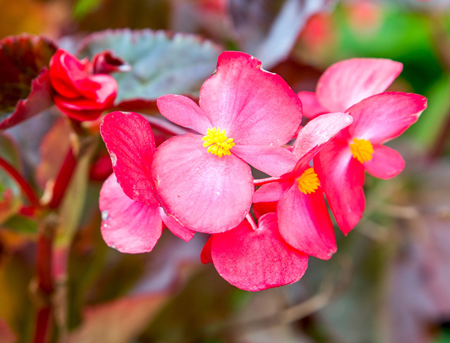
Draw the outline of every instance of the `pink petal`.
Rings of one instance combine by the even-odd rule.
[[[160,112],[166,118],[174,123],[184,127],[192,129],[206,136],[207,129],[213,127],[201,108],[192,100],[184,96],[178,95],[166,95],[157,99],[157,105]]]
[[[85,111],[96,110],[100,114],[106,109],[104,103],[100,103],[94,100],[86,98],[82,98],[70,99],[64,98],[56,94],[53,98],[56,105],[65,109],[73,110],[78,111],[82,111],[87,110]],[[112,101],[111,104],[112,106]]]
[[[93,109],[93,107],[96,107],[94,102],[91,99],[90,108],[85,108],[87,107],[82,108],[78,106],[76,102],[74,103],[69,100],[69,102],[66,98],[62,98],[57,95],[53,96],[53,100],[58,109],[63,113],[72,118],[81,121],[85,121],[94,120],[98,118],[104,110],[100,105],[100,109]]]
[[[308,256],[288,245],[279,234],[277,224],[277,218],[275,213],[269,213],[260,218],[258,230],[254,231],[246,220],[233,230],[213,236],[211,249],[211,253],[214,265],[220,275],[231,284],[241,289],[255,291],[290,284],[299,280],[303,275],[307,268]]]
[[[325,114],[313,119],[300,131],[294,144],[293,153],[298,159],[295,169],[297,171],[303,171],[304,167],[307,166],[310,161],[320,150],[324,148],[326,144],[330,142],[332,138],[339,134],[344,129],[350,125],[353,121],[352,117],[346,114],[340,113],[331,113],[329,114]],[[343,132],[344,136],[347,133]]]
[[[56,91],[65,97],[74,98],[79,96],[79,91],[75,85],[75,80],[83,79],[87,77],[86,65],[82,64],[76,57],[61,49],[59,49],[52,57],[49,64],[50,66],[50,76],[51,82]]]
[[[319,102],[316,96],[316,92],[302,91],[297,94],[301,101],[303,106],[303,116],[309,119],[312,119],[322,114],[330,112],[330,111],[323,107]]]
[[[328,260],[337,250],[333,226],[328,213],[324,198],[322,189],[320,187],[314,193],[308,194],[301,193],[296,182],[279,202],[277,207],[278,223],[281,236],[293,247],[307,254],[322,259]]]
[[[275,202],[280,200],[285,193],[290,188],[291,184],[284,182],[280,182],[276,181],[278,182],[274,182],[261,186],[253,195],[253,203],[268,202]]]
[[[402,71],[402,64],[388,59],[359,58],[355,58],[336,63],[328,68],[321,77],[318,82],[316,94],[318,99],[322,106],[328,109],[328,112],[344,112],[350,107],[363,99],[382,92],[386,90]]]
[[[168,229],[176,236],[182,239],[187,242],[191,240],[194,236],[195,232],[186,228],[173,217],[171,216],[167,216],[163,208],[159,208],[161,218]]]
[[[243,145],[263,145],[280,146],[288,142],[293,136],[300,125],[302,113],[302,107],[300,99],[280,76],[261,69],[261,62],[255,58],[242,52],[233,52],[229,51],[221,54],[218,59],[217,70],[203,85],[200,92],[200,106],[209,118],[214,127],[226,128],[227,138],[233,138],[236,144]]]
[[[211,249],[213,236],[211,235],[207,242],[206,241],[205,245],[202,250],[200,257],[203,264],[213,263],[212,257],[211,254]]]
[[[88,78],[92,81],[98,85],[93,89],[93,95],[95,100],[100,103],[107,104],[112,104],[115,99],[117,95],[118,89],[118,85],[116,81],[112,76],[108,75],[100,74],[96,74],[98,75],[93,75]]]
[[[138,202],[134,201],[127,196],[117,182],[115,175],[113,173],[105,182],[102,187],[100,194],[100,209],[102,213],[102,223],[101,230],[103,238],[108,245],[123,253],[142,253],[151,251],[159,239],[162,233],[162,223],[157,206],[151,206]]]
[[[51,78],[50,78],[52,86],[57,93],[66,98],[76,98],[80,96],[79,92],[75,87],[70,81],[70,80],[63,79],[59,77],[54,75],[54,69],[52,70],[51,68],[50,72]]]
[[[352,124],[353,118],[347,114],[341,113],[328,113],[330,114],[325,114],[308,122],[300,131],[294,144],[293,153],[297,158],[301,158],[315,149],[328,142],[342,130]]]
[[[292,170],[295,166],[297,159],[291,152],[286,149],[281,147],[261,146],[236,145],[230,151],[257,169],[269,175],[277,177],[282,175]]]
[[[415,94],[396,92],[385,92],[365,99],[349,109],[348,112],[353,116],[354,120],[353,124],[350,128],[350,133],[353,137],[362,138],[370,140],[372,144],[383,143],[400,135],[410,126],[415,123],[422,112],[427,106],[427,101],[425,97]]]
[[[113,168],[117,178],[125,193],[131,199],[153,205],[158,205],[158,201],[155,198],[152,192],[153,186],[153,182],[151,178],[151,168],[155,144],[153,134],[150,126],[144,118],[136,113],[112,112],[105,117],[100,128],[101,134],[111,157]]]
[[[250,168],[246,163],[232,154],[221,158],[208,152],[202,145],[201,135],[187,134],[185,135],[171,138],[160,146],[154,156],[153,167],[153,177],[161,202],[167,213],[173,216],[186,227],[195,231],[209,233],[216,233],[229,230],[238,225],[249,211],[254,190],[253,181]]]
[[[374,153],[371,160],[363,164],[367,172],[374,176],[378,178],[385,179],[389,179],[394,177],[400,173],[405,167],[405,162],[400,154],[395,150],[383,145],[374,145]]]
[[[364,167],[357,159],[353,158],[348,145],[340,142],[333,141],[314,157],[314,168],[318,176],[327,198],[329,204],[339,227],[344,234],[348,234],[360,220],[363,214],[365,203],[363,188],[364,180]]]

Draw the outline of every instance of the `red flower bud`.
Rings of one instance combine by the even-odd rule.
[[[51,83],[55,92],[53,99],[57,107],[64,113],[70,117],[80,121],[93,120],[99,117],[104,110],[111,108],[116,97],[118,85],[114,78],[108,75],[92,73],[92,64],[86,59],[79,61],[77,58],[60,48],[52,58],[50,62],[50,77]]]
[[[101,73],[104,74],[108,74],[116,72],[127,72],[131,71],[131,66],[122,59],[114,54],[112,51],[104,51],[95,55],[92,60],[93,70],[95,74]]]

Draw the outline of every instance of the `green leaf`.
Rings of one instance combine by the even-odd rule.
[[[15,215],[2,224],[2,227],[4,227],[10,230],[21,233],[26,234],[33,234],[37,232],[37,222],[34,220],[28,217],[21,215]]]
[[[102,0],[77,0],[74,9],[74,15],[76,19],[80,19],[87,15],[88,14],[96,10],[101,4]]]
[[[130,64],[132,68],[131,72],[114,75],[119,87],[117,102],[134,99],[154,100],[162,95],[176,93],[197,95],[202,84],[214,71],[221,49],[213,43],[198,36],[189,34],[174,34],[164,31],[141,30],[135,31],[125,29],[123,30],[110,30],[88,36],[80,45],[80,57],[92,57],[96,54],[105,50],[111,50],[118,56]]]

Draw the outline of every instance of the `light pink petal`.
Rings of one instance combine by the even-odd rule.
[[[113,173],[105,182],[102,187],[99,201],[102,214],[102,220],[101,233],[107,245],[123,253],[142,253],[151,251],[162,234],[162,223],[157,206],[150,206],[143,203],[134,201],[127,196],[117,182],[115,175]]]
[[[273,183],[266,184],[260,187],[253,195],[253,203],[268,202],[274,202],[279,201],[286,191],[290,188],[291,184],[286,182],[271,182]]]
[[[297,94],[299,97],[302,103],[303,107],[303,116],[309,119],[312,119],[320,115],[325,113],[329,113],[330,111],[325,108],[320,104],[318,100],[315,92],[303,91],[302,91]]]
[[[194,236],[195,232],[186,228],[173,217],[171,216],[167,216],[163,208],[159,208],[161,218],[168,229],[176,236],[182,239],[187,242],[191,240]]]
[[[357,159],[352,156],[349,145],[333,141],[314,157],[314,168],[318,176],[327,198],[329,204],[339,227],[344,234],[348,234],[356,225],[362,217],[365,205],[365,201],[363,189],[364,179],[364,167]]]
[[[218,60],[217,70],[203,85],[200,92],[200,106],[209,118],[214,127],[226,128],[227,138],[233,138],[236,144],[243,145],[263,145],[280,146],[288,142],[293,136],[300,125],[302,113],[302,107],[300,99],[280,76],[261,69],[261,62],[255,58],[245,53],[228,51],[221,54]]]
[[[328,260],[337,250],[333,226],[328,213],[322,189],[320,187],[314,193],[308,194],[301,193],[296,182],[279,202],[277,209],[278,223],[281,236],[293,247],[309,255],[322,259]]]
[[[352,124],[353,119],[350,115],[342,113],[328,113],[312,120],[305,125],[300,131],[294,144],[293,153],[299,159],[329,141],[345,128]]]
[[[306,167],[314,156],[330,142],[331,142],[333,137],[340,140],[344,139],[346,140],[348,133],[344,129],[350,125],[353,120],[351,116],[341,113],[332,113],[328,114],[325,114],[313,119],[300,131],[294,144],[293,153],[298,159],[293,174],[298,177],[299,172],[303,172],[305,167]]]
[[[254,231],[246,221],[233,230],[213,236],[211,250],[213,262],[219,274],[230,283],[238,288],[250,291],[257,291],[289,284],[298,281],[303,275],[307,268],[308,256],[288,245],[279,234],[276,213],[269,213],[260,218],[258,230]]]
[[[212,257],[211,254],[211,250],[213,235],[211,235],[205,244],[202,250],[200,257],[203,264],[213,263]]]
[[[103,139],[111,157],[113,168],[119,183],[124,191],[131,199],[149,204],[157,205],[158,203],[152,193],[153,185],[151,177],[151,168],[155,144],[153,134],[150,126],[146,120],[141,116],[135,113],[127,112],[112,112],[105,117],[101,125],[100,130]]]
[[[405,167],[405,162],[400,154],[395,150],[383,145],[374,145],[374,153],[371,160],[363,164],[367,172],[374,176],[378,178],[385,179],[389,179],[394,177],[400,173]]]
[[[236,145],[230,151],[257,169],[271,176],[278,177],[292,170],[295,166],[297,160],[293,153],[286,149],[281,147],[261,146],[247,146]]]
[[[353,124],[350,128],[350,133],[353,137],[362,138],[370,140],[372,144],[383,143],[400,135],[410,126],[415,123],[422,112],[427,106],[427,99],[420,95],[408,93],[394,92],[386,92],[381,94],[365,99],[349,109],[348,112],[352,115],[354,120]]]
[[[229,230],[238,225],[249,211],[254,190],[253,181],[250,167],[240,159],[232,154],[221,158],[208,152],[202,145],[201,135],[187,134],[185,135],[171,138],[160,146],[154,156],[153,167],[153,178],[162,204],[168,214],[173,216],[187,228],[195,231],[209,233],[216,233]]]
[[[316,94],[319,101],[322,106],[328,109],[328,112],[344,112],[350,107],[363,99],[382,92],[386,90],[402,71],[402,64],[388,59],[359,58],[355,58],[336,63],[328,68],[320,78],[316,90]]]
[[[166,95],[157,99],[157,105],[160,112],[166,118],[174,123],[184,127],[192,129],[206,136],[207,129],[213,127],[201,108],[192,100],[184,96],[178,95]]]

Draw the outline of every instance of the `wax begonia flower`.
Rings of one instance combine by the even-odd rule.
[[[93,120],[99,117],[104,110],[111,108],[116,97],[118,88],[117,82],[112,76],[104,74],[93,74],[93,68],[91,64],[87,59],[79,60],[74,56],[63,50],[59,49],[52,58],[50,62],[50,78],[52,86],[54,90],[53,100],[58,109],[70,117],[80,121]]]
[[[314,166],[326,195],[332,211],[340,228],[344,234],[350,232],[362,217],[365,206],[365,201],[363,187],[365,170],[377,178],[388,179],[398,175],[404,168],[404,160],[398,152],[382,144],[399,136],[411,125],[416,122],[421,113],[426,107],[426,98],[420,95],[397,92],[387,92],[375,95],[363,100],[346,110],[354,119],[353,124],[341,133],[314,158]]]
[[[112,112],[105,117],[101,126],[101,133],[111,157],[114,173],[103,184],[100,194],[100,209],[102,213],[102,225],[101,229],[104,240],[110,246],[122,252],[131,253],[141,253],[151,251],[161,235],[164,223],[172,233],[188,242],[195,234],[181,225],[174,218],[167,216],[153,192],[153,183],[150,172],[155,146],[153,134],[149,123],[141,116],[135,113]]]
[[[278,181],[261,186],[255,193],[253,199],[255,203],[278,201],[277,208],[278,224],[281,236],[292,246],[298,250],[321,259],[329,259],[337,250],[333,226],[329,216],[319,179],[313,168],[309,167],[309,163],[314,156],[329,143],[332,138],[352,123],[352,117],[342,113],[324,114],[310,121],[299,133],[292,151],[298,160],[292,171],[282,176]]]
[[[365,201],[363,189],[364,179],[364,169],[377,178],[388,179],[400,173],[404,167],[404,162],[399,153],[381,144],[398,136],[417,120],[422,111],[426,108],[426,99],[420,95],[391,92],[384,92],[402,71],[402,64],[388,59],[356,58],[336,63],[328,68],[320,78],[315,92],[299,92],[299,96],[305,104],[304,109],[304,117],[313,118],[325,113],[339,111],[351,114],[355,122],[314,158],[315,169],[317,173],[339,227],[346,235],[361,219],[365,206]]]
[[[197,132],[171,138],[160,146],[155,154],[152,173],[159,199],[168,213],[192,230],[207,233],[215,233],[227,231],[240,224],[250,209],[254,187],[249,163],[256,168],[273,176],[280,176],[289,170],[295,162],[295,156],[282,146],[288,142],[296,132],[300,124],[302,113],[302,105],[297,96],[281,77],[261,69],[261,62],[249,55],[239,52],[224,52],[219,57],[216,71],[201,87],[199,105],[187,97],[176,95],[164,95],[157,100],[157,105],[162,115],[176,124],[192,129]]]
[[[308,255],[299,251],[286,243],[279,233],[276,213],[269,213],[264,215],[259,219],[258,228],[254,228],[245,220],[232,230],[222,233],[212,235],[206,244],[201,255],[203,263],[212,262],[220,275],[231,284],[241,289],[249,291],[257,291],[289,284],[296,282],[304,275],[308,265]]]

